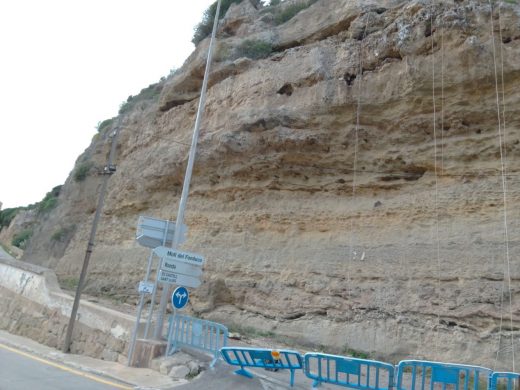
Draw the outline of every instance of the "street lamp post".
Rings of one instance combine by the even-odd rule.
[[[205,105],[207,88],[212,58],[213,49],[220,12],[221,0],[218,0],[210,44],[209,45],[208,54],[203,82],[195,123],[185,176],[176,222],[176,227],[173,240],[172,244],[172,248],[178,248],[181,236],[181,227],[184,221],[184,216],[195,157],[201,122]],[[164,322],[164,316],[169,296],[169,286],[165,284],[162,292],[159,309],[159,312],[154,334],[154,339],[160,339]]]

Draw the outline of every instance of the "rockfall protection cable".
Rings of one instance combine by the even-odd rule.
[[[444,103],[445,98],[444,93],[444,85],[445,69],[444,57],[445,53],[444,42],[444,32],[445,26],[441,25],[441,68],[441,162],[440,166],[441,176],[445,175],[444,174],[444,118],[445,120],[444,113]],[[433,36],[433,30],[432,33]]]
[[[496,50],[493,15],[494,15],[493,2],[488,0],[490,8],[490,17],[491,31],[494,73],[496,101],[497,117],[499,146],[501,169],[501,180],[503,195],[503,209],[504,237],[505,258],[507,267],[510,313],[510,326],[511,342],[512,364],[512,371],[515,372],[515,356],[513,330],[512,296],[511,289],[511,272],[510,261],[509,240],[507,210],[507,185],[506,174],[507,170],[506,151],[506,140],[505,136],[506,132],[505,123],[505,97],[503,71],[503,61],[502,48],[501,51],[502,73],[502,100],[503,110],[501,115],[499,86],[497,66]],[[499,343],[495,363],[496,366],[500,349],[500,344],[502,329],[503,310],[501,306],[500,311],[501,317],[499,335]],[[500,15],[500,4],[498,13],[499,21],[499,29],[501,28]],[[503,303],[503,293],[501,300]],[[504,271],[504,279],[506,278]]]
[[[435,44],[433,31],[435,7],[435,0],[432,0],[431,5],[430,23],[431,35],[432,70],[432,89],[433,111],[433,129],[434,151],[434,166],[435,188],[434,197],[435,219],[436,250],[437,264],[437,298],[438,302],[437,309],[437,323],[435,327],[437,336],[435,339],[435,354],[437,355],[439,351],[439,337],[441,301],[440,290],[441,285],[440,280],[441,267],[440,256],[440,236],[439,231],[438,192],[438,177],[437,162],[438,158],[437,145],[436,100],[435,89]]]
[[[364,39],[366,36],[368,26],[370,18],[370,10],[367,14],[364,30],[359,45],[359,65],[356,80],[358,80],[358,91],[356,111],[355,141],[354,146],[354,157],[352,175],[353,173],[352,184],[352,191],[351,200],[353,205],[356,195],[357,164],[358,150],[358,137],[360,122],[363,73],[363,47]],[[353,234],[354,236],[354,221],[355,217],[353,214],[351,218],[349,240],[349,255],[347,263],[347,295],[348,301],[353,309],[353,305],[351,299],[351,281],[350,277],[352,260],[354,260],[355,252],[353,247],[354,243]]]

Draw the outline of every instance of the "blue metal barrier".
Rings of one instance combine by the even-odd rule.
[[[322,383],[327,383],[355,389],[366,390],[389,390],[393,387],[394,379],[394,365],[376,361],[319,353],[308,353],[304,355],[305,367],[304,371],[306,376],[314,381],[313,388],[317,387]]]
[[[166,355],[172,355],[178,348],[183,347],[193,348],[213,354],[214,358],[212,366],[220,356],[220,348],[225,347],[228,341],[228,329],[223,325],[218,323],[178,314],[169,318],[168,341]]]
[[[520,387],[520,374],[511,372],[494,372],[491,377],[490,390],[497,390],[497,387],[499,387],[503,390],[515,390],[515,387],[518,388]],[[516,385],[515,383],[516,380]]]
[[[444,390],[450,389],[457,390],[478,390],[484,388],[489,390],[490,381],[492,370],[483,367],[467,365],[445,363],[413,360],[406,360],[399,363],[397,369],[397,381],[396,390],[434,390],[434,387]]]
[[[235,373],[246,377],[253,378],[253,374],[245,369],[245,367],[262,368],[269,370],[290,370],[291,376],[290,383],[292,387],[294,384],[294,378],[295,370],[299,370],[303,369],[303,361],[302,357],[298,352],[287,350],[277,350],[254,348],[226,347],[221,349],[222,356],[228,364],[241,367]]]

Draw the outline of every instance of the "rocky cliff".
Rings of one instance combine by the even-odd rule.
[[[511,339],[518,354],[520,318],[520,223],[520,6],[514,1],[494,2],[493,14],[489,3],[472,0],[436,1],[375,1],[317,0],[282,24],[280,14],[296,0],[258,9],[247,0],[230,8],[219,27],[218,48],[213,66],[186,218],[190,235],[182,248],[206,255],[203,285],[193,293],[192,312],[231,325],[250,326],[302,345],[320,345],[330,352],[360,351],[388,359],[416,357],[493,365],[498,350],[499,366],[511,369]],[[144,275],[148,251],[133,242],[138,215],[175,220],[209,41],[201,42],[179,71],[129,102],[123,111],[116,173],[112,176],[92,258],[87,289],[89,293],[114,295],[135,303],[135,285]],[[25,260],[54,268],[62,280],[77,277],[87,242],[101,180],[100,172],[109,150],[114,121],[100,132],[76,164],[90,167],[85,180],[68,179],[60,193],[57,207],[39,220],[25,254]],[[509,268],[505,256],[499,122],[506,133],[503,151],[507,169]],[[244,49],[261,48],[261,56]]]

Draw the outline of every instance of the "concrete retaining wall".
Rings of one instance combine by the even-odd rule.
[[[12,333],[28,337],[53,347],[60,347],[64,337],[74,298],[60,290],[55,273],[48,269],[19,261],[0,258],[0,329],[4,329]],[[131,316],[82,300],[78,312],[78,319],[76,323],[71,351],[109,360],[124,360],[125,351],[135,319]]]

